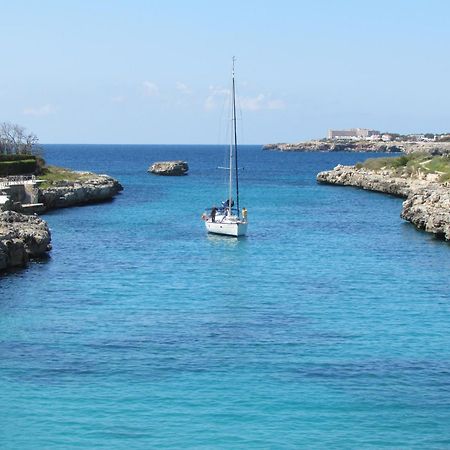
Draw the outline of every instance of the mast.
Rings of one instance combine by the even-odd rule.
[[[232,71],[232,93],[231,116],[231,121],[232,123],[230,129],[230,137],[229,160],[229,184],[228,203],[228,207],[227,216],[232,215],[232,209],[231,205],[232,203],[233,185],[232,187],[233,179],[233,146],[234,124],[234,66],[234,62],[235,58],[233,56]]]
[[[236,200],[237,216],[239,217],[240,213],[239,198],[239,192],[238,169],[237,135],[236,112],[236,100],[235,77],[235,61],[236,59],[233,55],[232,80],[232,111],[233,133],[232,140],[233,144],[231,150],[234,151],[235,172],[236,194]],[[231,178],[231,171],[232,167],[230,164],[230,180]],[[231,209],[231,199],[230,201],[230,211]]]

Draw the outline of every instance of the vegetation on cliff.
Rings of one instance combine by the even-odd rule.
[[[397,175],[418,176],[432,174],[436,174],[441,182],[450,180],[450,155],[440,156],[435,156],[425,153],[412,153],[407,155],[403,155],[399,157],[369,158],[364,162],[356,164],[357,169],[363,168],[376,171],[381,170],[393,170]]]
[[[450,241],[450,183],[441,181],[447,180],[450,173],[450,162],[448,157],[433,157],[421,154],[410,156],[405,155],[399,158],[381,158],[368,160],[355,166],[346,166],[338,165],[332,170],[321,172],[317,175],[317,182],[342,186],[351,186],[406,198],[402,206],[401,217],[412,223],[418,228],[434,234],[437,238],[442,238]]]
[[[93,174],[88,172],[83,172],[73,171],[69,169],[50,165],[44,167],[39,177],[44,182],[40,185],[41,189],[45,189],[51,187],[51,186],[69,182],[81,182],[89,180]]]

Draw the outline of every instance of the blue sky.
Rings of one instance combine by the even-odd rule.
[[[289,142],[325,136],[327,128],[369,127],[385,131],[412,132],[450,132],[450,2],[442,0],[395,0],[233,1],[67,0],[63,1],[41,0],[0,0],[0,50],[2,57],[0,80],[0,120],[18,123],[35,132],[43,143],[158,143],[215,144],[225,142],[224,104],[228,87],[231,57],[236,54],[240,113],[240,133],[243,143]]]

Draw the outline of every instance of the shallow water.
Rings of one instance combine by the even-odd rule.
[[[215,146],[81,146],[46,146],[46,159],[52,164],[107,173],[119,179],[126,190],[112,202],[51,212],[44,216],[51,226],[54,247],[50,258],[0,278],[0,442],[2,448],[134,448],[350,448],[371,447],[444,448],[450,446],[450,268],[450,246],[400,220],[401,199],[351,188],[315,184],[316,173],[342,163],[355,163],[370,155],[339,153],[270,153],[252,145],[241,148],[241,205],[249,208],[249,234],[244,240],[206,235],[200,216],[204,208],[225,199],[224,174],[215,169],[224,162],[223,149]],[[186,159],[191,169],[187,177],[158,177],[145,173],[151,162],[166,159]]]

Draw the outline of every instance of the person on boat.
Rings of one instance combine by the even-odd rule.
[[[229,207],[230,199],[228,199],[222,202],[222,207],[223,209],[227,209]],[[231,199],[231,207],[235,206],[234,205],[234,201],[235,200]]]
[[[217,210],[217,207],[215,206],[213,206],[211,210],[211,221],[214,222],[215,222],[215,218]]]

